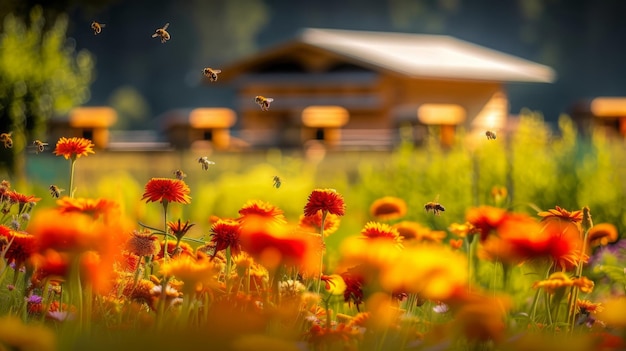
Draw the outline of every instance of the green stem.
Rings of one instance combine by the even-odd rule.
[[[163,255],[164,262],[167,262],[169,254],[168,251],[168,237],[167,232],[168,234],[167,217],[167,213],[168,201],[164,198],[162,201],[164,213],[164,229],[165,233],[164,238],[164,257]]]
[[[76,159],[74,155],[71,159],[70,164],[70,173],[69,190],[69,194],[70,198],[73,198],[74,196],[74,179],[75,167]]]
[[[316,291],[318,295],[320,293],[321,285],[321,278],[323,274],[324,259],[325,255],[324,256],[325,250],[325,241],[324,232],[325,220],[328,213],[328,211],[324,210],[323,209],[322,214],[320,229],[321,248],[320,259],[320,264],[319,275],[317,278],[316,287]]]
[[[225,275],[226,293],[228,294],[230,293],[231,285],[230,276],[232,260],[231,253],[231,249],[230,244],[226,249],[226,262]]]

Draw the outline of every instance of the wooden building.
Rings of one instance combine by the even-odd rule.
[[[420,138],[428,126],[438,126],[444,143],[450,143],[458,126],[497,129],[503,127],[509,112],[505,83],[510,82],[551,83],[555,78],[555,72],[549,67],[447,36],[378,32],[320,29],[304,29],[293,39],[221,68],[220,80],[228,80],[237,89],[236,108],[239,117],[238,136],[252,145],[262,147],[271,146],[288,147],[299,146],[311,139],[323,140],[329,146],[350,146],[361,147],[390,146],[397,138],[398,125],[413,124],[416,139]],[[274,99],[268,111],[262,111],[254,100],[259,95]]]
[[[53,118],[49,123],[49,134],[55,144],[60,137],[82,137],[92,140],[96,148],[102,149],[107,148],[110,140],[110,128],[117,122],[117,113],[113,108],[104,106],[95,106],[91,107],[78,107],[74,108],[66,115]]]
[[[204,108],[184,109],[180,109],[168,111],[161,117],[162,129],[168,142],[174,147],[179,149],[192,147],[195,145],[205,146],[220,150],[228,149],[231,145],[231,141],[230,128],[236,123],[236,115],[234,111],[228,108],[216,107],[215,108],[203,107]]]
[[[572,118],[576,123],[579,129],[583,134],[587,134],[593,130],[599,130],[608,136],[615,137],[626,138],[626,97],[598,97],[581,101],[575,104],[570,111]]]

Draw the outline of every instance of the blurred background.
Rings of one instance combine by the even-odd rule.
[[[82,104],[112,106],[118,111],[120,128],[145,129],[156,116],[174,108],[200,106],[235,106],[232,91],[225,83],[220,86],[201,84],[201,70],[205,67],[220,67],[294,36],[301,28],[310,27],[416,33],[445,34],[549,66],[556,70],[557,80],[552,84],[508,84],[510,111],[517,114],[523,106],[543,112],[546,120],[553,122],[575,102],[583,98],[598,96],[620,96],[626,94],[626,50],[623,44],[626,32],[623,16],[626,11],[626,2],[619,0],[592,1],[588,0],[431,0],[427,1],[403,0],[292,1],[288,0],[209,0],[173,1],[66,0],[42,2],[46,28],[52,27],[59,15],[67,14],[67,38],[76,51],[86,50],[92,54],[94,65],[88,94]],[[4,0],[0,6],[0,17],[5,18],[9,12],[27,20],[32,7],[39,2],[27,0]],[[167,22],[172,40],[164,44],[150,37],[156,28],[162,27]],[[101,34],[95,36],[89,25],[95,20],[106,25]]]

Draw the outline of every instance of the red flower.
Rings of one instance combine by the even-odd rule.
[[[42,199],[31,195],[25,195],[12,190],[13,191],[8,191],[7,195],[11,202],[16,203],[22,204],[35,203],[40,201]]]
[[[327,212],[339,216],[343,216],[345,213],[345,205],[343,197],[333,189],[316,189],[308,196],[308,201],[304,208],[304,216],[314,216],[318,211]]]
[[[241,228],[241,247],[248,253],[257,259],[268,269],[274,269],[280,264],[304,265],[306,269],[314,267],[314,236],[307,234],[292,232],[286,225],[274,222],[270,219],[256,216],[247,219],[245,224]]]
[[[180,219],[178,219],[177,222],[168,222],[167,225],[170,230],[171,233],[179,240],[180,240],[186,235],[190,228],[194,226],[196,224],[191,224],[188,219],[185,223],[182,223]]]
[[[506,217],[506,212],[504,209],[487,206],[479,206],[481,207],[470,208],[466,214],[466,220],[480,233],[481,241],[485,240],[491,231],[496,229]]]
[[[83,138],[76,138],[78,137],[69,138],[61,137],[57,143],[54,151],[55,155],[59,156],[63,156],[67,159],[73,159],[78,158],[81,156],[87,156],[94,153],[93,148],[94,146],[90,140]]]
[[[232,256],[235,256],[239,254],[241,250],[240,237],[240,225],[237,221],[225,219],[227,220],[219,220],[211,226],[211,240],[215,247],[214,256],[220,251],[230,247]]]
[[[361,311],[359,306],[363,303],[364,295],[362,287],[364,283],[363,277],[357,273],[355,269],[349,269],[340,275],[346,284],[346,288],[344,292],[344,301],[350,303],[354,303],[358,311]]]
[[[176,179],[166,178],[152,178],[146,185],[142,200],[147,199],[147,202],[154,202],[158,201],[162,203],[165,201],[168,202],[175,202],[185,204],[189,204],[191,201],[191,197],[189,196],[190,190],[184,181]]]
[[[34,251],[35,237],[23,231],[16,231],[0,224],[0,238],[5,240],[0,240],[0,251],[6,250],[6,245],[9,245],[4,257],[8,263],[14,262],[17,267],[21,267],[30,257]]]

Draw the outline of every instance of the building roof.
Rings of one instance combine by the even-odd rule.
[[[430,35],[402,33],[305,28],[292,40],[272,48],[267,49],[224,69],[225,73],[230,69],[235,74],[263,61],[270,60],[293,50],[301,49],[303,45],[311,48],[325,51],[340,57],[351,63],[379,71],[383,70],[415,78],[471,80],[507,82],[531,82],[552,83],[556,78],[556,74],[550,67],[445,35]]]

